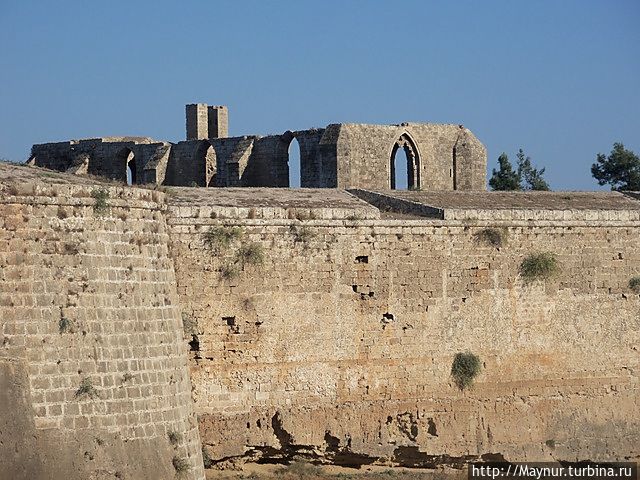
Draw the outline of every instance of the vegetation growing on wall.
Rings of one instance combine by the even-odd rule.
[[[539,279],[548,279],[554,276],[559,270],[559,264],[555,254],[548,252],[541,252],[543,253],[532,254],[526,257],[522,262],[520,266],[520,272],[525,281],[531,281]]]
[[[502,247],[506,240],[506,230],[502,229],[494,228],[485,228],[480,231],[476,234],[476,238],[482,243],[498,248]]]
[[[451,374],[456,384],[461,391],[472,386],[474,380],[481,371],[481,361],[478,356],[470,352],[460,352],[455,355],[452,365]]]
[[[470,387],[482,368],[482,362],[480,361],[480,357],[470,352],[458,352],[453,359],[453,363],[451,366],[451,374],[453,380],[460,390],[464,390]]]
[[[250,243],[248,244],[242,244],[236,253],[236,263],[240,264],[243,268],[246,265],[261,265],[264,261],[264,254],[263,249],[261,245],[257,243]]]
[[[92,190],[91,195],[95,201],[93,207],[94,212],[98,215],[102,215],[106,214],[109,210],[109,206],[108,202],[109,194],[108,190],[101,188]]]
[[[71,321],[67,318],[65,317],[61,317],[58,324],[59,328],[59,331],[61,334],[66,333],[71,331],[72,325]]]
[[[264,251],[261,244],[254,242],[242,242],[243,232],[240,227],[222,226],[216,226],[210,228],[203,236],[203,242],[206,248],[216,255],[224,254],[231,254],[233,243],[240,242],[240,244],[233,255],[232,259],[228,260],[221,265],[220,270],[221,278],[229,280],[236,278],[247,265],[256,266],[262,265],[264,261]],[[187,323],[183,324],[187,329]]]
[[[219,254],[225,251],[236,241],[240,240],[242,236],[242,230],[238,227],[216,226],[210,228],[208,231],[204,233],[203,239],[205,246],[215,254]]]
[[[635,276],[629,280],[629,288],[635,293],[636,293],[640,294],[640,276]]]
[[[291,225],[290,230],[294,238],[294,242],[303,244],[306,246],[310,241],[314,239],[316,235],[311,229],[311,228],[305,225],[301,226]]]

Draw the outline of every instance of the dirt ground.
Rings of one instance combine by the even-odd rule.
[[[302,462],[295,462],[288,466],[274,465],[245,464],[242,471],[219,470],[211,469],[206,470],[206,480],[296,480],[300,479],[307,480],[416,480],[462,480],[467,478],[466,470],[456,470],[452,469],[440,470],[413,469],[397,467],[391,468],[387,467],[369,466],[358,469],[333,466],[315,466],[311,464]]]

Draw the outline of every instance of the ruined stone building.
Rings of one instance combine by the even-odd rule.
[[[286,132],[280,135],[228,137],[228,111],[225,106],[186,105],[186,141],[175,143],[156,141],[146,137],[109,137],[33,145],[30,164],[73,173],[87,173],[111,178],[132,184],[157,184],[177,186],[226,187],[289,187],[289,147],[295,137],[300,147],[300,186],[310,188],[342,188],[395,189],[397,180],[415,190],[485,190],[486,149],[469,130],[460,125],[405,123],[398,125],[332,124],[324,128]],[[397,179],[395,156],[399,149],[404,149],[407,165],[397,170],[406,171],[407,179]]]

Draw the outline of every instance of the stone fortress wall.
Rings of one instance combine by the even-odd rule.
[[[397,125],[332,124],[324,128],[286,132],[280,135],[228,137],[228,109],[223,106],[210,107],[205,104],[186,105],[186,120],[187,140],[175,144],[143,137],[110,137],[33,145],[29,162],[34,165],[72,173],[88,173],[126,182],[129,168],[130,183],[182,186],[253,187],[289,187],[289,147],[295,137],[300,147],[300,179],[302,188],[358,188],[381,189],[395,188],[396,175],[393,159],[399,148],[406,152],[409,188],[428,190],[485,190],[486,149],[470,131],[462,126],[424,123],[404,123]]]
[[[184,479],[204,479],[201,448],[193,406],[173,263],[170,257],[164,195],[158,192],[103,185],[74,176],[39,172],[35,169],[0,164],[0,451],[2,480],[56,480],[171,479],[176,473],[174,458],[185,472]],[[97,213],[92,193],[105,191],[108,196],[108,211]]]
[[[242,200],[250,191],[236,191],[238,207],[220,206],[215,196],[189,189],[172,195],[168,212],[181,306],[190,325],[191,375],[203,444],[215,462],[276,461],[304,454],[319,461],[350,465],[385,462],[409,466],[461,465],[470,460],[565,461],[639,458],[639,384],[640,296],[628,288],[629,279],[640,274],[640,203],[618,193],[464,194],[399,193],[397,198],[432,205],[431,210],[395,215],[392,203],[372,213],[357,199],[345,193],[322,204],[316,194],[279,205],[265,200],[260,207]],[[454,354],[469,351],[481,357],[483,371],[473,389],[460,391],[449,376]],[[518,271],[523,258],[535,252],[552,252],[559,259],[560,273],[550,280],[524,281]],[[244,243],[262,244],[266,255],[261,266],[245,266],[234,279],[222,274]],[[224,250],[213,254],[204,241],[207,230],[222,228],[241,228],[241,238]],[[482,239],[485,228],[502,231],[503,245],[495,246]]]

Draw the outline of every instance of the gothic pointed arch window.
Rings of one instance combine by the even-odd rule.
[[[420,190],[420,160],[417,148],[408,133],[403,133],[395,142],[392,149],[390,161],[390,189],[399,189]]]

